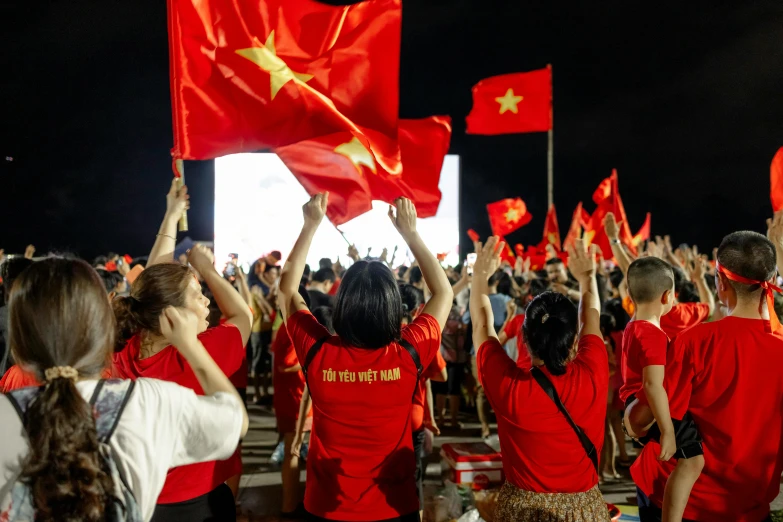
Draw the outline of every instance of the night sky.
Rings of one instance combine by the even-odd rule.
[[[489,137],[464,135],[464,119],[471,107],[471,86],[486,76],[535,69],[553,63],[555,131],[555,201],[563,236],[576,203],[582,199],[592,212],[591,191],[616,166],[631,227],[634,233],[650,210],[654,234],[671,233],[675,242],[697,242],[704,250],[716,245],[724,234],[742,228],[762,230],[769,213],[769,162],[783,142],[783,1],[670,3],[674,7],[613,1],[571,3],[476,0],[408,0],[403,6],[400,117],[412,118],[449,113],[455,124],[450,152],[462,155],[462,229],[474,228],[485,236],[489,231],[484,204],[505,197],[522,196],[535,218],[532,223],[508,239],[527,244],[540,241],[546,209],[546,133]],[[165,207],[164,196],[171,175],[169,150],[172,144],[165,1],[161,0],[17,1],[0,6],[4,43],[0,59],[0,171],[2,188],[0,248],[19,253],[31,242],[42,252],[55,249],[89,257],[112,250],[139,255],[148,252]],[[212,239],[213,162],[187,162],[186,173],[192,196],[190,235],[195,239]],[[270,224],[258,223],[259,235]]]

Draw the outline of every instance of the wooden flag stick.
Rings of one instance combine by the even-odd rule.
[[[182,159],[175,159],[175,167],[178,174],[176,178],[178,182],[178,189],[180,189],[185,185],[184,174],[184,163]],[[182,214],[178,223],[178,231],[183,232],[188,232],[188,223],[187,210],[184,210]]]
[[[333,224],[333,225],[335,228],[337,230],[348,245],[350,247],[354,245],[348,240],[346,236],[342,230],[340,230],[338,226]]]

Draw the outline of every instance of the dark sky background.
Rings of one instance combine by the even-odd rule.
[[[769,213],[769,162],[783,142],[783,2],[777,0],[656,4],[612,1],[571,3],[476,0],[407,0],[403,8],[400,117],[451,114],[455,124],[450,152],[462,155],[462,227],[489,233],[485,204],[504,197],[522,196],[535,217],[532,223],[508,239],[526,244],[540,240],[546,209],[546,133],[487,137],[464,135],[464,119],[471,106],[471,86],[484,77],[553,65],[555,126],[555,201],[563,235],[578,200],[588,202],[595,187],[615,167],[619,169],[621,191],[634,233],[650,210],[654,234],[671,233],[675,242],[695,242],[707,250],[728,232],[742,228],[761,230]],[[147,253],[165,207],[164,196],[171,175],[169,150],[172,144],[165,4],[164,0],[85,0],[32,2],[17,0],[0,6],[4,43],[0,59],[0,190],[1,248],[18,253],[31,241],[42,251],[60,249],[91,256],[111,250],[140,255]],[[212,239],[213,162],[190,162],[185,166],[191,191],[190,234],[194,239]]]

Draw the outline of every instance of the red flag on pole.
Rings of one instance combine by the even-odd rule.
[[[781,147],[774,156],[770,168],[771,192],[771,201],[773,209],[776,212],[783,209],[783,147]]]
[[[551,205],[548,210],[545,222],[542,242],[537,246],[541,250],[545,250],[548,244],[552,244],[558,252],[561,250],[561,243],[556,213],[555,206]]]
[[[526,206],[523,200],[519,198],[511,199],[510,198],[486,205],[492,230],[494,235],[502,237],[515,231],[527,224],[532,220],[532,216],[528,211]]]
[[[451,134],[450,119],[441,115],[418,120],[400,120],[399,143],[405,167],[401,175],[390,174],[377,164],[367,147],[353,134],[339,133],[274,149],[277,154],[310,195],[326,191],[330,191],[330,202],[327,215],[335,225],[340,225],[371,209],[373,199],[391,203],[400,196],[408,197],[415,203],[419,217],[433,217],[437,212],[441,197],[439,182],[442,163],[448,148]]]
[[[261,2],[236,2],[229,0],[168,0],[168,23],[174,138],[173,157],[185,159],[208,159],[228,154],[277,147],[343,132],[354,134],[373,154],[375,161],[387,171],[399,173],[400,153],[397,145],[399,64],[401,25],[401,0],[368,0],[348,6],[333,6],[309,0],[265,0]]]
[[[493,135],[515,133],[541,132],[548,131],[552,126],[551,110],[552,96],[552,82],[551,67],[533,71],[496,76],[484,79],[473,87],[473,107],[466,120],[467,126],[467,134]]]
[[[644,241],[648,241],[651,236],[651,213],[647,212],[645,221],[635,236],[633,236],[631,243],[634,249],[638,249],[638,248]]]

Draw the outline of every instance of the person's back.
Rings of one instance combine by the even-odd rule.
[[[768,282],[775,276],[775,257],[773,245],[761,235],[751,232],[737,232],[726,237],[718,251],[718,294],[731,311],[731,315],[716,322],[698,325],[680,334],[668,350],[665,381],[673,418],[690,412],[704,439],[704,470],[692,490],[684,518],[722,522],[760,522],[769,514],[771,502],[780,490],[780,477],[783,469],[783,376],[779,371],[783,362],[783,340],[772,332],[764,300]],[[663,494],[662,485],[673,469],[673,463],[658,461],[659,444],[652,442],[645,447],[632,469],[632,475],[640,490],[649,497],[653,504],[660,505]]]
[[[446,322],[453,298],[450,284],[437,260],[427,249],[416,230],[416,212],[412,202],[403,198],[396,201],[397,216],[390,210],[390,216],[419,263],[424,279],[432,294],[422,314],[402,329],[403,306],[397,283],[390,269],[382,263],[359,261],[346,272],[338,292],[334,315],[334,336],[313,317],[297,290],[312,239],[326,212],[328,194],[318,194],[304,206],[304,227],[285,265],[280,283],[281,312],[305,374],[314,407],[313,431],[308,455],[305,506],[312,519],[357,520],[419,520],[419,503],[416,490],[411,418],[413,393],[422,369],[429,365],[440,345],[442,325]]]

